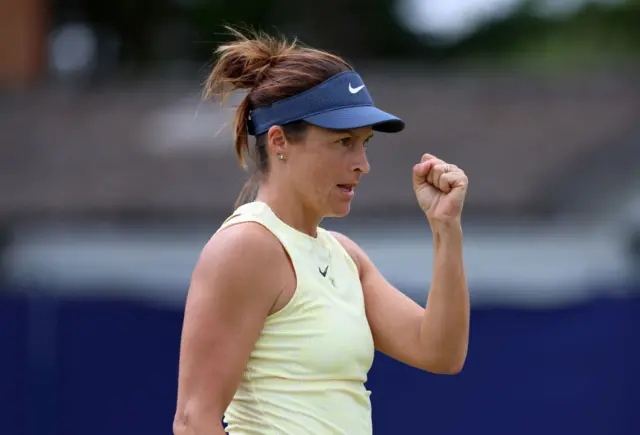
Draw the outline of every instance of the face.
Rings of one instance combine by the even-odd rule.
[[[358,184],[362,175],[368,173],[370,168],[366,154],[366,145],[373,135],[373,130],[369,127],[345,131],[329,130],[310,125],[304,140],[296,143],[289,143],[285,141],[277,151],[284,155],[285,161],[278,169],[283,171],[285,177],[300,201],[320,215],[327,217],[339,217],[347,215]]]

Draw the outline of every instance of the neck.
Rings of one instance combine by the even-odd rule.
[[[257,195],[256,200],[267,204],[278,217],[278,218],[291,227],[312,237],[317,237],[317,229],[322,219],[316,212],[305,206],[304,202],[296,199],[296,193],[287,189],[283,192],[281,188],[277,189],[268,183],[264,183],[260,188]]]

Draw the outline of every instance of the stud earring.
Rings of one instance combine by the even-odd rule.
[[[282,154],[278,152],[277,155],[280,160],[284,160],[284,156]]]

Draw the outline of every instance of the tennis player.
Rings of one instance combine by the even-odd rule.
[[[224,435],[223,419],[229,434],[346,435],[372,435],[370,393],[364,386],[376,349],[406,364],[437,374],[457,374],[462,368],[467,354],[470,306],[463,264],[461,217],[468,181],[462,169],[425,153],[411,170],[417,202],[425,215],[425,232],[431,229],[434,245],[434,267],[426,310],[388,283],[362,249],[346,236],[320,228],[322,218],[347,216],[358,185],[370,169],[365,149],[374,132],[395,133],[405,128],[402,119],[376,108],[364,80],[339,56],[260,34],[238,35],[236,40],[218,48],[219,58],[206,84],[206,97],[225,96],[236,88],[248,91],[235,116],[235,149],[242,164],[246,155],[253,156],[256,171],[242,191],[234,211],[205,246],[194,270],[186,304],[181,344],[178,396],[174,425],[175,435]]]

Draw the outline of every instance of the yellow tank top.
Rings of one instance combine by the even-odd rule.
[[[223,224],[220,229],[242,222],[257,222],[272,232],[279,240],[290,256],[297,279],[297,286],[290,302],[281,310],[267,317],[263,329],[247,364],[242,381],[224,417],[228,433],[235,435],[261,434],[312,435],[363,435],[372,433],[370,393],[364,386],[374,358],[374,346],[371,331],[366,318],[363,294],[356,265],[341,244],[327,231],[319,228],[317,239],[296,230],[279,219],[265,203],[253,202],[240,207]]]

